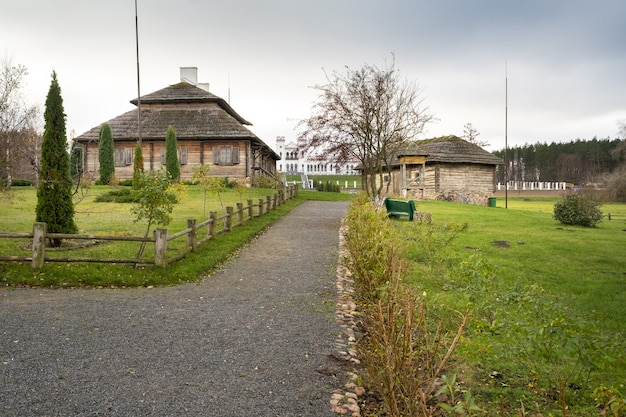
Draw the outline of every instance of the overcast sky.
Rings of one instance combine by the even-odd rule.
[[[211,92],[227,100],[237,112],[254,125],[249,128],[266,143],[274,147],[276,135],[294,139],[297,120],[307,118],[317,95],[312,86],[326,82],[324,72],[357,69],[366,64],[384,67],[395,54],[395,64],[401,75],[419,84],[425,103],[439,120],[426,128],[423,138],[452,134],[462,136],[465,123],[471,123],[480,133],[479,139],[490,143],[489,150],[503,149],[505,132],[505,103],[508,103],[508,146],[530,143],[618,137],[618,121],[626,118],[626,0],[359,0],[138,0],[140,84],[142,96],[179,82],[179,66],[198,66],[198,81],[209,83]],[[30,103],[44,105],[53,69],[57,72],[67,116],[68,137],[73,129],[77,135],[135,107],[129,101],[137,96],[134,0],[0,0],[0,53],[28,69],[26,92]]]

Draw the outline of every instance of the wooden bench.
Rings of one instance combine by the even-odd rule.
[[[416,209],[415,204],[413,200],[397,200],[399,199],[386,198],[384,201],[386,210],[387,210],[389,216],[392,217],[408,216],[408,220],[413,221]]]

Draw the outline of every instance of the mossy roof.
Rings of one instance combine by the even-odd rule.
[[[201,88],[185,82],[181,82],[141,97],[141,122],[142,140],[165,140],[168,126],[173,126],[178,140],[250,140],[254,147],[262,148],[271,153],[276,159],[280,159],[276,153],[244,125],[252,125],[237,113],[225,100]],[[138,134],[138,108],[120,115],[101,124],[76,137],[76,142],[97,142],[101,125],[107,122],[112,130],[114,141],[136,141]],[[138,105],[139,99],[132,99],[131,103]]]
[[[404,149],[398,152],[398,156],[422,155],[426,156],[426,163],[442,162],[449,163],[467,163],[491,165],[499,165],[503,163],[502,159],[478,146],[454,135],[446,136],[416,141],[413,142]]]

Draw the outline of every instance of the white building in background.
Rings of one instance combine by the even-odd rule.
[[[324,160],[319,160],[313,155],[308,155],[301,151],[303,144],[293,141],[287,143],[284,136],[278,136],[276,139],[277,152],[281,158],[277,163],[277,170],[288,175],[359,175],[360,173],[354,169],[358,166],[358,161],[350,161],[346,163],[340,164]]]

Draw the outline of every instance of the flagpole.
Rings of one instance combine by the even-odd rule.
[[[137,4],[137,0],[135,0],[135,15],[136,37],[136,60],[137,74],[138,108],[138,141],[141,146],[142,141],[141,124],[141,104],[140,81],[140,76],[139,57],[139,53],[138,30],[138,21]]]
[[[505,208],[508,208],[508,156],[507,158],[508,150],[508,75],[507,62],[505,58],[505,152],[504,156],[505,170],[505,182],[504,180],[505,188]]]

